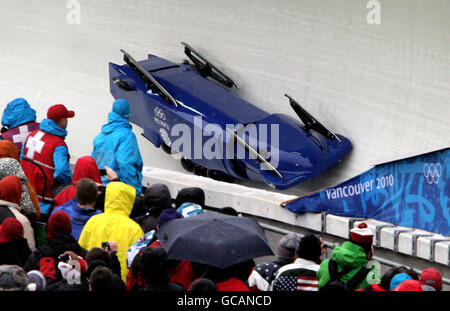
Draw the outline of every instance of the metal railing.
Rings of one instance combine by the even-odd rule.
[[[284,235],[292,233],[296,234],[301,237],[305,236],[304,235],[288,230],[260,222],[259,223],[263,229],[272,232]],[[377,256],[373,256],[373,259],[384,265],[392,267],[403,266],[404,264]],[[340,244],[339,243],[335,243],[324,241],[325,248],[326,247],[332,249],[333,249]],[[442,277],[443,284],[450,285],[450,279],[446,278]],[[422,271],[417,269],[411,268],[412,270],[420,275]]]

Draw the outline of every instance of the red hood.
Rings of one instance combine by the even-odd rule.
[[[96,161],[93,157],[89,156],[83,156],[77,160],[74,170],[72,181],[73,184],[76,185],[77,181],[82,178],[89,178],[96,182],[97,183],[102,184],[102,182],[99,169],[98,168]]]
[[[0,183],[0,200],[2,200],[10,202],[19,205],[21,201],[22,187],[21,181],[20,181],[19,177],[18,177],[14,175],[9,175],[1,180]]]

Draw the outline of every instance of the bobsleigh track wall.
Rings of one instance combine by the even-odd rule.
[[[255,217],[266,230],[282,234],[293,232],[300,234],[307,232],[315,232],[324,237],[328,247],[332,248],[337,243],[349,238],[349,230],[364,220],[376,234],[374,244],[376,248],[375,259],[388,266],[409,265],[420,271],[419,267],[426,268],[430,266],[436,267],[443,275],[445,284],[450,284],[450,238],[442,235],[417,229],[399,226],[394,224],[373,219],[337,216],[325,212],[319,213],[313,213],[295,214],[280,206],[281,202],[294,199],[294,196],[222,182],[212,180],[204,177],[152,167],[145,167],[143,172],[145,184],[165,183],[175,198],[177,192],[185,187],[201,187],[205,192],[205,205],[213,209],[231,206],[245,215]],[[391,253],[397,254],[396,259],[390,261]],[[276,249],[276,244],[272,246]]]
[[[284,191],[275,192],[263,184],[252,183],[226,184],[183,173],[180,163],[156,148],[141,136],[142,129],[133,126],[146,167],[145,182],[166,182],[174,195],[180,187],[198,185],[207,191],[207,204],[214,206],[231,205],[243,213],[257,217],[279,228],[303,228],[346,239],[348,230],[359,220],[323,213],[295,214],[279,206],[281,202],[324,188],[334,186],[366,171],[381,159],[449,146],[450,121],[450,2],[446,0],[249,0],[245,1],[193,0],[188,2],[179,0],[124,1],[88,0],[1,0],[0,5],[0,111],[14,98],[25,97],[37,112],[38,121],[43,119],[49,106],[60,102],[76,112],[76,117],[69,121],[67,141],[73,161],[92,152],[92,141],[106,122],[113,98],[109,93],[108,62],[123,64],[121,49],[125,49],[137,59],[143,59],[150,53],[179,63],[185,58],[181,41],[187,42],[233,78],[240,85],[237,95],[271,113],[294,114],[283,94],[291,94],[307,110],[333,131],[349,138],[353,144],[353,151],[337,165],[313,180]],[[376,244],[381,248],[440,265],[448,279],[449,245],[448,237],[370,219],[370,225],[377,234]],[[373,3],[379,3],[379,24],[370,24],[368,19]]]

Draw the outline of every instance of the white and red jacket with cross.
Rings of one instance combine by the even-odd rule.
[[[8,140],[14,143],[20,153],[22,146],[29,134],[35,130],[39,129],[39,123],[35,122],[28,122],[28,123],[20,125],[16,127],[8,129],[7,131],[1,134],[1,136],[4,140]]]
[[[23,149],[23,157],[21,163],[23,170],[36,190],[39,201],[53,201],[53,193],[52,189],[55,182],[54,178],[55,166],[53,154],[58,146],[63,146],[67,148],[64,138],[39,130],[35,130],[28,136]]]

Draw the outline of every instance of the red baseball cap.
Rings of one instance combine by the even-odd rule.
[[[430,286],[434,287],[438,291],[442,290],[442,275],[440,272],[433,268],[428,268],[424,270],[423,270],[420,276],[419,280],[421,284]]]
[[[67,118],[71,118],[75,116],[75,112],[73,111],[68,110],[65,106],[61,104],[57,104],[50,107],[47,112],[47,118],[57,122],[62,119]]]

